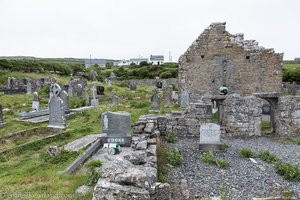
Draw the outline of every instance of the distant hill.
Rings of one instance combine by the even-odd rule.
[[[0,56],[0,59],[17,60],[31,60],[38,61],[55,62],[61,63],[78,64],[83,64],[85,63],[85,59],[83,58],[39,58],[28,56]]]

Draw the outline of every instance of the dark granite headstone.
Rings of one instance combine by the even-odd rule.
[[[103,86],[96,86],[97,90],[97,95],[106,95],[104,94],[105,88]]]

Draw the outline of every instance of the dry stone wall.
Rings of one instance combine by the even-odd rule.
[[[237,94],[232,94],[225,99],[223,103],[224,109],[222,121],[222,125],[225,126],[225,131],[231,135],[236,136],[254,136],[252,135],[261,136],[262,114],[262,110],[263,100],[253,96],[242,97]]]
[[[276,129],[276,133],[280,135],[286,136],[287,135],[299,135],[300,133],[300,96],[282,96],[278,98],[278,101],[276,109],[276,123],[275,121]]]
[[[133,132],[136,134],[146,134],[157,135],[161,134],[163,135],[169,132],[173,132],[180,136],[188,137],[191,136],[199,136],[200,132],[199,132],[201,124],[211,122],[212,120],[212,109],[211,105],[208,105],[200,103],[191,103],[189,107],[183,111],[179,112],[179,111],[164,115],[149,115],[141,116],[138,122],[136,122],[133,128]]]
[[[282,62],[283,54],[275,53],[273,49],[268,49],[258,46],[258,42],[254,40],[244,40],[243,34],[238,34],[234,35],[229,33],[225,28],[226,23],[213,23],[197,38],[183,55],[179,58],[178,81],[179,95],[185,89],[189,91],[191,102],[195,102],[203,95],[207,93],[214,95],[218,94],[220,86],[226,84],[229,89],[229,93],[237,93],[243,96],[251,95],[256,92],[281,92],[282,72]]]

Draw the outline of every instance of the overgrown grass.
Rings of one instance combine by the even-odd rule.
[[[207,164],[214,164],[218,166],[219,168],[226,169],[230,167],[230,163],[222,159],[217,159],[215,156],[214,152],[210,150],[210,151],[203,153],[202,157],[201,158],[202,162],[206,163]]]
[[[176,133],[172,132],[168,132],[168,134],[167,132],[165,138],[167,142],[172,143],[176,143],[177,141],[177,137]]]
[[[278,162],[275,167],[276,173],[282,176],[283,176],[284,179],[291,181],[300,181],[300,171],[297,165],[288,163],[280,162]]]
[[[254,152],[253,154],[252,150],[246,148],[242,148],[244,149],[241,149],[240,154],[241,157],[247,158],[254,157]]]
[[[273,163],[279,161],[278,157],[274,154],[272,154],[267,150],[263,150],[265,151],[261,151],[259,155],[260,158],[264,161],[268,163]]]
[[[176,149],[174,148],[168,151],[168,153],[167,158],[170,164],[174,166],[180,166],[183,160],[182,154]]]

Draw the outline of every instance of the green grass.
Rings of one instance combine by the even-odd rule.
[[[225,160],[221,159],[217,159],[213,151],[210,150],[210,151],[203,153],[202,157],[201,158],[202,162],[206,163],[207,164],[213,164],[219,167],[220,168],[224,169],[228,169],[230,167],[230,163]]]
[[[171,165],[176,166],[180,166],[183,160],[182,154],[176,149],[175,148],[168,151],[168,153],[167,158]]]
[[[244,149],[241,149],[240,154],[241,157],[246,158],[254,157],[254,152],[253,154],[252,150],[246,148],[242,148]]]
[[[149,113],[151,91],[155,88],[152,86],[138,87],[138,90],[134,92],[125,87],[120,87],[114,84],[110,87],[106,87],[105,93],[109,98],[111,95],[109,91],[113,89],[117,90],[117,95],[121,97],[120,105],[116,107],[111,107],[109,99],[100,102],[100,106],[96,109],[85,111],[78,113],[73,117],[67,120],[68,129],[70,130],[67,135],[58,139],[46,141],[43,140],[33,145],[26,146],[26,149],[19,149],[17,153],[8,158],[0,154],[0,192],[6,194],[10,194],[18,192],[37,195],[45,192],[51,194],[73,194],[78,187],[84,184],[94,185],[100,174],[89,169],[87,173],[79,172],[71,175],[61,174],[57,172],[64,170],[78,155],[65,153],[56,158],[51,158],[47,157],[46,153],[49,146],[62,146],[74,140],[90,134],[97,134],[101,132],[101,113],[108,111],[126,111],[131,113],[131,122],[132,124],[138,120],[140,116]],[[7,123],[5,127],[0,129],[0,138],[12,133],[27,129],[42,127],[46,127],[47,123],[34,124],[19,122],[15,121],[20,118],[16,113],[18,111],[31,110],[32,95],[0,95],[0,101],[3,107],[11,110],[4,112],[4,121]],[[177,151],[171,151],[163,147],[158,149],[158,180],[164,182],[167,180],[167,175],[168,169],[166,164],[171,163],[177,166],[182,160],[181,154]],[[21,138],[14,138],[12,141],[14,146],[43,137],[51,133],[44,132],[29,136],[24,138],[23,142]],[[175,106],[167,109],[162,108],[162,112],[168,112],[181,109]],[[74,199],[92,199],[92,193],[87,196]],[[44,98],[42,106],[46,106],[48,99]],[[39,75],[34,75],[37,79]],[[41,199],[39,198],[30,198],[33,199]],[[128,102],[136,102],[131,104]]]
[[[274,154],[272,154],[267,150],[263,150],[265,151],[261,151],[259,155],[260,158],[264,161],[268,163],[273,163],[279,161],[278,157]]]
[[[172,143],[176,143],[177,141],[177,137],[176,133],[172,132],[168,132],[168,134],[167,132],[165,138],[167,142]]]
[[[262,121],[262,127],[261,132],[262,130],[262,135],[270,135],[271,133],[271,122],[269,121]]]

